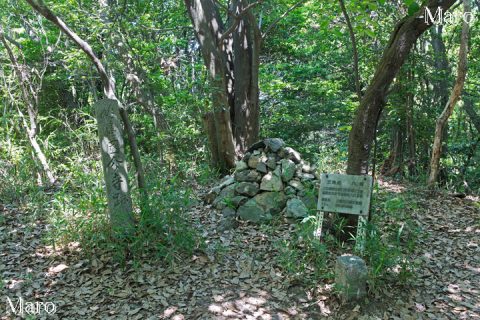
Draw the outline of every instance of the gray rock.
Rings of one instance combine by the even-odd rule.
[[[250,199],[244,204],[238,208],[237,212],[238,216],[244,220],[254,222],[260,222],[265,219],[265,212],[263,208],[254,200],[256,199]]]
[[[248,162],[248,166],[253,169],[256,169],[257,165],[262,162],[266,162],[267,160],[267,158],[264,153],[260,153],[259,151],[259,154],[254,154],[249,158]]]
[[[293,195],[297,192],[296,191],[292,186],[287,186],[284,190],[285,194],[288,195]]]
[[[260,172],[265,174],[266,173],[268,172],[267,165],[265,163],[261,162],[259,162],[256,167],[256,170]]]
[[[275,170],[273,170],[273,174],[279,177],[281,177],[281,166],[277,166]]]
[[[286,216],[288,217],[299,218],[303,218],[307,216],[308,216],[308,210],[304,203],[299,199],[298,198],[294,198],[287,201],[286,212]]]
[[[277,153],[277,155],[281,158],[286,158],[288,155],[288,153],[285,149],[281,148]]]
[[[241,196],[236,196],[231,199],[231,203],[233,207],[237,208],[241,205],[243,205],[248,199],[247,197]]]
[[[230,230],[236,228],[238,224],[235,218],[233,217],[226,217],[222,219],[219,225],[219,231],[221,232]]]
[[[214,199],[213,206],[217,209],[222,209],[226,207],[226,201],[230,200],[231,199],[235,196],[235,189],[236,185],[235,184],[231,184],[223,189],[219,194],[215,200]]]
[[[260,148],[265,148],[265,144],[264,140],[260,140],[262,141],[259,141],[250,146],[246,151],[248,153],[250,153],[254,151],[255,150],[262,149]]]
[[[281,177],[284,182],[286,182],[290,181],[293,177],[295,173],[295,169],[296,169],[294,162],[290,160],[286,159],[283,159],[279,162],[281,162]]]
[[[235,209],[229,207],[225,207],[222,211],[222,216],[226,218],[229,217],[234,217],[236,216],[236,212]]]
[[[242,171],[248,169],[248,166],[246,162],[242,161],[238,161],[236,162],[235,171],[238,171],[236,172]]]
[[[366,296],[366,284],[368,271],[365,262],[359,257],[351,255],[345,255],[337,257],[335,269],[335,284],[341,298],[346,301],[358,300]]]
[[[276,138],[272,138],[270,139],[265,139],[265,144],[271,151],[276,152],[285,145],[285,143],[282,139]]]
[[[297,195],[293,194],[289,194],[291,195],[286,195],[286,197],[287,201],[291,199],[297,198]]]
[[[302,171],[308,173],[313,173],[313,168],[309,163],[302,160],[301,163],[300,161]]]
[[[300,163],[301,159],[301,157],[300,153],[293,149],[294,148],[287,147],[286,146],[285,151],[287,154],[287,158],[292,160],[292,161],[296,163]]]
[[[304,188],[303,184],[299,181],[295,179],[288,181],[288,185],[300,191],[304,189]]]
[[[316,177],[312,174],[302,172],[302,173],[297,176],[302,180],[300,181],[308,181],[316,179],[314,178]]]
[[[276,163],[276,159],[275,155],[269,155],[266,162],[266,166],[271,169],[273,170],[275,169],[277,165]]]
[[[315,210],[317,206],[317,198],[314,194],[308,193],[307,195],[307,193],[299,198],[301,199],[301,200],[309,210]]]
[[[263,177],[261,181],[260,188],[261,190],[270,191],[279,191],[283,190],[283,185],[281,177],[271,172],[270,172],[263,176]]]
[[[282,211],[285,206],[286,202],[286,195],[282,192],[266,192],[257,195],[252,199],[261,207],[266,214],[276,214]]]
[[[207,204],[212,204],[215,199],[218,195],[219,191],[214,191],[215,188],[212,188],[204,197],[204,202]]]
[[[254,170],[247,170],[243,171],[237,172],[235,174],[235,180],[239,182],[257,182],[261,180],[261,174],[258,172]]]
[[[252,197],[257,194],[259,190],[259,186],[258,183],[250,182],[241,182],[236,184],[236,186],[235,190],[238,194],[247,196]]]
[[[221,188],[223,188],[234,183],[235,182],[234,177],[230,175],[227,175],[221,179],[219,186]]]
[[[252,155],[251,152],[246,152],[243,158],[242,159],[243,161],[247,163],[251,155]]]

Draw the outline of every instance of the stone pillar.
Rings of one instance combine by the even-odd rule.
[[[105,184],[108,202],[108,210],[112,227],[118,235],[129,235],[134,229],[135,224],[133,214],[132,202],[130,193],[125,154],[124,149],[123,132],[120,119],[119,106],[117,100],[107,99],[103,99],[94,104],[97,122]]]
[[[368,272],[364,260],[359,257],[351,255],[343,255],[338,257],[337,256],[335,271],[335,284],[341,298],[345,301],[357,300],[366,296],[366,283]]]

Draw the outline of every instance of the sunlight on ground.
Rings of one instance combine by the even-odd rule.
[[[406,188],[402,185],[400,185],[394,182],[384,180],[380,177],[378,180],[379,185],[383,187],[386,191],[394,193],[400,193],[405,192]]]

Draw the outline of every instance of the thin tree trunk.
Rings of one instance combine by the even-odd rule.
[[[431,40],[434,57],[434,65],[435,69],[433,82],[435,102],[433,102],[439,106],[439,113],[443,110],[444,106],[448,103],[449,96],[448,91],[448,78],[450,73],[446,47],[443,38],[443,25],[433,26],[431,30]],[[442,138],[443,141],[447,141],[448,137],[448,122],[443,129]],[[447,144],[442,144],[441,157],[447,153]]]
[[[430,174],[427,183],[430,188],[434,187],[436,184],[438,175],[440,168],[440,159],[442,148],[443,133],[448,120],[452,114],[456,104],[462,92],[466,76],[467,70],[468,39],[469,35],[469,23],[464,20],[462,28],[461,40],[459,54],[459,59],[457,73],[457,78],[449,99],[444,109],[441,114],[437,119],[436,123],[435,134],[431,157],[430,168]],[[464,0],[464,12],[470,12],[470,7],[469,0]]]
[[[26,0],[32,8],[54,24],[72,40],[77,44],[80,48],[91,60],[99,72],[103,84],[105,97],[107,98],[118,101],[120,108],[120,115],[126,131],[134,163],[137,173],[137,180],[139,189],[146,193],[144,173],[134,131],[129,120],[127,111],[124,106],[120,102],[116,96],[114,83],[99,58],[95,54],[89,44],[82,39],[74,32],[59,18],[40,0],[37,2],[33,0]]]
[[[409,156],[408,163],[408,172],[410,176],[416,175],[416,144],[415,139],[414,120],[414,97],[413,93],[409,93],[407,97],[406,114],[406,128],[408,147]],[[413,70],[410,73],[410,81],[413,82]]]
[[[29,124],[27,123],[26,118],[18,106],[17,109],[22,121],[23,125],[30,143],[34,151],[34,152],[40,163],[43,171],[47,177],[49,185],[54,185],[57,180],[49,165],[46,157],[37,141],[37,119],[36,115],[38,110],[37,105],[37,97],[32,97],[31,94],[36,94],[34,89],[29,90],[26,85],[31,85],[29,79],[23,72],[14,54],[4,36],[3,28],[0,27],[0,40],[6,49],[10,60],[12,64],[20,86],[24,102],[26,105],[29,118]]]
[[[464,100],[464,108],[472,123],[480,135],[480,117],[475,111],[473,103],[471,99],[467,94]]]
[[[163,141],[161,141],[162,132],[163,133],[168,130],[168,124],[162,111],[155,101],[155,96],[152,89],[147,87],[147,76],[145,71],[135,63],[129,42],[128,41],[127,36],[122,35],[127,32],[120,25],[119,37],[113,40],[113,44],[117,49],[120,57],[126,67],[127,79],[131,86],[135,100],[148,113],[152,116],[154,127],[156,131],[158,140],[157,143],[157,148],[161,162],[163,163]],[[109,8],[108,3],[102,0],[99,3],[102,9],[106,10]],[[102,19],[107,23],[109,22],[106,11]],[[115,7],[116,5],[112,3],[109,7]]]
[[[359,63],[358,52],[356,43],[356,39],[352,24],[351,23],[350,18],[347,11],[343,0],[339,0],[340,6],[348,27],[350,38],[352,44],[353,56],[353,61],[355,80],[355,86],[358,99],[360,101],[362,97],[361,91],[359,71]]]
[[[371,147],[375,134],[375,128],[386,101],[389,87],[419,36],[425,32],[431,25],[425,23],[424,19],[418,17],[424,13],[424,6],[418,12],[411,16],[406,17],[397,24],[389,42],[377,67],[373,78],[364,95],[356,112],[349,138],[347,174],[368,174],[368,160]],[[455,0],[429,0],[426,6],[434,13],[440,7],[445,13],[455,2]]]

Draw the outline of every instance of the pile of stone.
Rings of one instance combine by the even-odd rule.
[[[243,220],[254,222],[261,222],[269,220],[275,215],[281,214],[289,218],[303,218],[315,211],[317,186],[319,181],[314,168],[301,158],[300,154],[290,147],[286,147],[284,141],[278,138],[270,138],[256,143],[249,148],[242,160],[236,162],[236,166],[234,174],[224,177],[218,186],[214,187],[209,193],[206,198],[207,203],[212,203],[215,208],[222,211],[224,229],[234,228],[234,221],[237,217]]]

